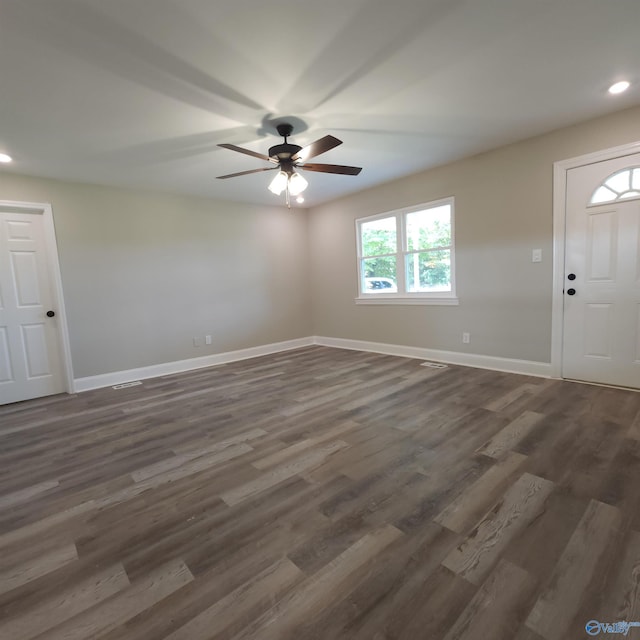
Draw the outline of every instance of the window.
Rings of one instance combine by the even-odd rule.
[[[453,236],[454,203],[453,197],[419,206],[357,220],[357,225],[359,288],[358,303],[391,304],[458,304],[455,295],[454,243]]]
[[[594,192],[590,201],[590,205],[595,205],[612,202],[620,200],[640,198],[640,167],[635,167],[622,170],[615,173],[608,177]]]

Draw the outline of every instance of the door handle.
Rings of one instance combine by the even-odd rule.
[[[571,296],[575,295],[576,294],[576,290],[574,288],[570,288],[567,290],[567,294]]]
[[[52,310],[50,310],[46,312],[46,316],[50,318],[54,317],[55,316],[55,312]]]
[[[570,281],[572,281],[576,279],[576,275],[573,273],[571,273],[567,276]]]

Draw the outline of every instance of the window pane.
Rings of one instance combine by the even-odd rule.
[[[393,293],[397,292],[396,272],[396,256],[385,256],[387,257],[363,259],[362,262],[363,286],[362,293]]]
[[[607,178],[601,186],[596,189],[590,201],[590,204],[599,204],[611,202],[624,199],[634,199],[640,197],[640,168],[636,167],[618,171]]]
[[[361,225],[362,245],[362,256],[372,256],[397,252],[396,225],[396,219],[394,215],[393,217],[385,218],[362,223]]]
[[[451,290],[451,281],[450,250],[422,252],[406,255],[406,270],[407,292],[442,292]]]
[[[407,248],[411,251],[426,249],[451,245],[451,208],[449,204],[420,211],[413,212],[406,215]]]
[[[591,199],[591,204],[596,204],[613,201],[617,198],[617,194],[610,190],[604,186],[600,186],[594,193]]]
[[[620,193],[624,192],[630,188],[631,178],[631,170],[624,170],[617,173],[610,177],[606,180],[605,185],[615,192]]]

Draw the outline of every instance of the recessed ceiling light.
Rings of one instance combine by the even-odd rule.
[[[8,155],[3,153],[0,153],[0,163],[8,163],[12,162],[12,158]]]
[[[608,92],[612,94],[617,94],[622,93],[628,89],[631,84],[627,81],[620,81],[615,83],[609,87]]]
[[[298,196],[296,200],[297,203],[302,203],[304,202],[304,198],[302,196]]]

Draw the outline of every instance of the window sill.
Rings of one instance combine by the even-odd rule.
[[[387,296],[368,297],[359,297],[355,298],[355,304],[360,305],[426,305],[455,306],[459,305],[459,299],[456,297],[444,297],[440,298],[430,297],[413,297]]]

